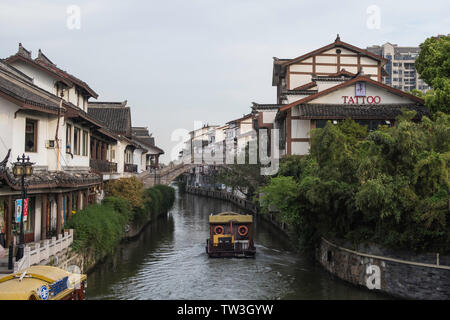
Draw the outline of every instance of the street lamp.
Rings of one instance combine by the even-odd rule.
[[[23,257],[25,244],[24,237],[24,226],[23,222],[24,214],[25,200],[27,197],[27,192],[25,188],[25,180],[24,182],[26,176],[31,176],[33,172],[33,167],[31,166],[35,163],[31,163],[29,157],[25,157],[23,153],[22,157],[18,156],[17,161],[13,165],[13,173],[16,178],[19,177],[21,178],[22,195],[22,203],[20,223],[20,232],[18,250],[16,256],[16,261],[20,260]]]

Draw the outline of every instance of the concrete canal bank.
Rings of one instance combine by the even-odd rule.
[[[377,291],[396,297],[410,299],[450,299],[450,256],[441,256],[435,253],[423,254],[416,254],[411,252],[390,250],[373,245],[354,248],[351,244],[335,239],[331,240],[322,238],[321,242],[316,249],[315,256],[316,261],[331,274],[354,285]],[[208,190],[196,187],[186,187],[186,192],[193,194],[229,201],[242,208],[255,214],[259,213],[259,208],[253,202],[243,199],[224,191]],[[277,227],[289,237],[294,240],[288,226],[276,219],[275,215],[259,214],[263,218]]]

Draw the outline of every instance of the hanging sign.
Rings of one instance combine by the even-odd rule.
[[[21,216],[22,212],[22,199],[17,199],[15,202],[15,216],[16,220],[15,221],[16,223],[20,223]],[[27,221],[28,209],[29,199],[27,198],[24,203],[24,217],[23,222]]]

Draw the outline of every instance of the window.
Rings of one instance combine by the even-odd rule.
[[[113,149],[111,149],[110,154],[110,160],[112,163],[115,159],[115,150]]]
[[[80,132],[81,130],[79,128],[75,127],[74,130],[74,136],[73,149],[73,153],[76,155],[80,155]]]
[[[83,131],[82,148],[82,154],[83,156],[87,156],[88,154],[88,133],[87,131]]]
[[[134,163],[133,162],[132,155],[132,151],[128,149],[125,152],[125,163],[130,164]]]
[[[37,122],[36,120],[26,119],[25,138],[25,152],[37,152]]]
[[[72,144],[72,126],[69,124],[67,124],[66,129],[66,152],[69,153],[71,152]]]

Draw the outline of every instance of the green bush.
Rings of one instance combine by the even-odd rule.
[[[73,249],[82,251],[91,247],[94,252],[96,257],[102,257],[107,254],[111,253],[121,240],[125,226],[128,222],[129,216],[115,210],[114,207],[125,207],[125,204],[115,199],[109,199],[106,204],[93,204],[80,211],[71,218],[66,224],[65,228],[71,228],[75,229]]]
[[[131,222],[133,219],[133,208],[131,203],[127,200],[120,197],[107,197],[103,199],[102,204],[106,206],[111,206],[115,211],[123,216],[127,222]]]
[[[70,228],[75,229],[73,248],[80,251],[90,249],[94,250],[95,255],[97,258],[113,252],[114,248],[119,244],[124,234],[126,225],[132,223],[140,224],[147,221],[152,214],[157,214],[169,210],[175,199],[175,190],[167,186],[159,185],[142,191],[139,200],[134,195],[130,195],[125,198],[120,196],[110,197],[106,197],[101,204],[93,204],[80,211],[76,214],[66,223],[65,228]],[[133,206],[133,203],[129,199],[141,203],[141,206]],[[116,187],[123,184],[123,181],[115,185]],[[131,183],[128,180],[125,184]]]
[[[161,193],[162,197],[161,202],[161,208],[164,212],[165,211],[169,210],[173,204],[175,200],[175,189],[171,187],[164,185],[157,185],[153,187],[153,188],[157,190]]]
[[[143,190],[142,195],[142,207],[135,208],[133,209],[134,217],[134,222],[140,224],[146,222],[150,217],[169,210],[173,203],[175,199],[175,189],[171,187],[163,185],[156,185],[156,186]]]
[[[434,122],[424,116],[421,122],[413,122],[414,113],[405,112],[397,120],[394,127],[381,127],[376,131],[367,133],[366,129],[348,120],[338,125],[327,124],[323,129],[314,129],[311,134],[311,152],[308,156],[287,157],[280,165],[279,176],[271,179],[270,183],[261,189],[263,209],[267,211],[272,205],[280,208],[282,220],[290,223],[298,233],[301,243],[313,246],[321,236],[345,239],[355,243],[370,242],[397,249],[446,253],[450,252],[450,184],[449,180],[450,162],[450,115],[436,112]]]

